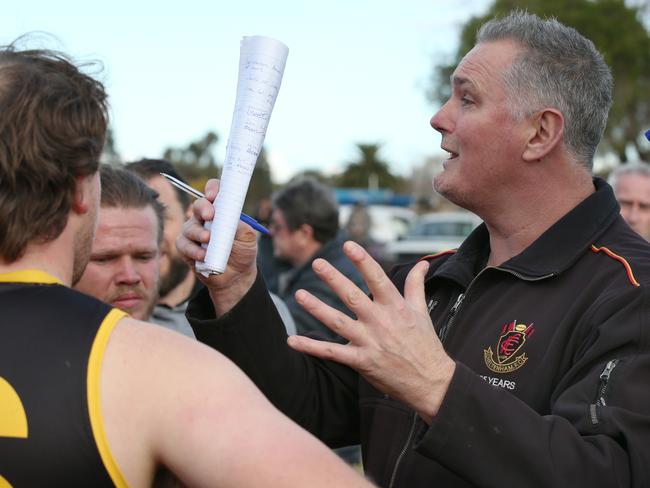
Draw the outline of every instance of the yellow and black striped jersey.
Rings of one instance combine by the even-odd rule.
[[[127,486],[112,456],[105,437],[99,399],[99,386],[102,357],[112,329],[124,313],[88,296],[62,285],[56,278],[37,270],[27,270],[0,275],[0,488],[43,486]]]

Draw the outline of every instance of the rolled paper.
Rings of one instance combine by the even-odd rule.
[[[196,263],[196,269],[204,275],[224,273],[230,255],[237,227],[252,174],[263,143],[268,125],[281,83],[288,53],[288,47],[277,40],[261,36],[251,36],[242,38],[240,45],[239,71],[235,104],[221,177],[220,190],[214,204],[216,209],[214,221],[205,223],[206,228],[211,229],[211,236],[207,248],[205,261]]]

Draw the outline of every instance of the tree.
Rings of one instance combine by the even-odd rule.
[[[196,141],[190,143],[185,147],[178,148],[174,147],[169,147],[164,151],[163,158],[171,162],[179,172],[181,174],[194,185],[198,188],[203,188],[207,179],[219,176],[219,168],[213,153],[213,148],[219,138],[215,132],[209,131],[203,137]]]
[[[434,102],[445,102],[450,94],[449,78],[461,58],[475,44],[475,34],[482,23],[496,15],[503,16],[513,9],[520,8],[544,17],[553,16],[566,25],[572,26],[582,34],[593,41],[598,50],[602,53],[614,76],[614,100],[601,148],[615,153],[621,161],[627,161],[629,148],[635,149],[643,159],[650,159],[650,148],[642,142],[643,130],[650,122],[650,34],[641,21],[644,6],[626,5],[623,0],[496,0],[485,15],[470,18],[463,26],[459,46],[453,63],[435,65],[429,97]]]
[[[368,144],[358,143],[357,147],[360,153],[360,158],[358,161],[349,163],[347,167],[343,172],[336,180],[337,185],[342,187],[375,189],[380,188],[385,188],[397,190],[403,185],[401,179],[395,176],[390,172],[389,165],[379,157],[380,144]]]
[[[106,137],[104,146],[100,158],[101,162],[105,164],[109,164],[114,166],[119,164],[122,162],[122,158],[116,148],[116,144],[113,130],[111,126],[109,126],[106,133]]]

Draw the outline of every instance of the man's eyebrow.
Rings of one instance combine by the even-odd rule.
[[[106,250],[101,251],[97,252],[92,252],[90,258],[92,259],[105,258],[109,258],[117,256],[121,253],[118,252]]]
[[[455,75],[451,75],[450,80],[452,85],[458,87],[468,86],[470,88],[476,88],[475,84],[470,80],[470,79]]]

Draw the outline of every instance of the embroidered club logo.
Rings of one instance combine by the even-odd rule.
[[[519,324],[515,320],[510,323],[504,325],[501,332],[497,345],[497,353],[495,358],[491,346],[484,350],[484,358],[486,366],[492,371],[498,373],[510,373],[518,369],[524,365],[528,358],[523,348],[528,338],[533,334],[534,330],[533,324],[529,325]]]

